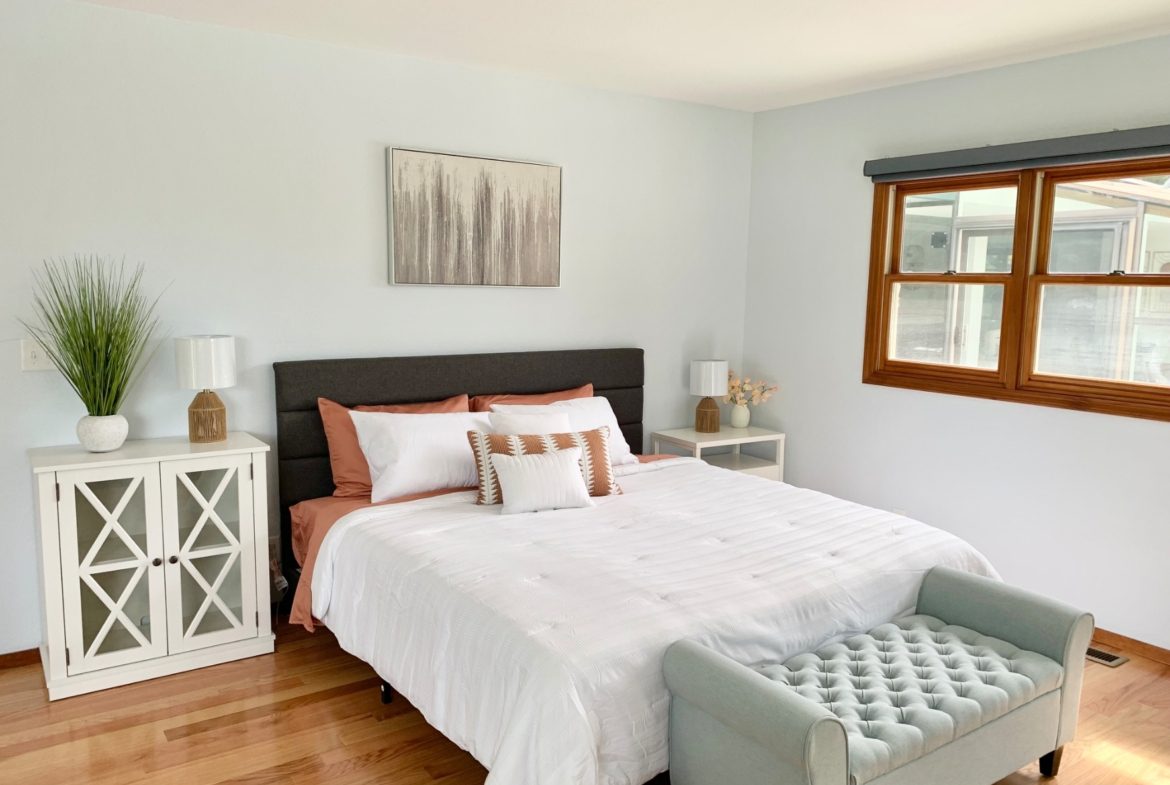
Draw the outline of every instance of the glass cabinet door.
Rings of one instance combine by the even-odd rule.
[[[167,638],[158,473],[154,464],[58,472],[57,478],[60,497],[58,510],[68,657],[67,672],[72,675],[161,656],[167,653]]]
[[[256,582],[253,507],[250,455],[227,456],[169,461],[161,464],[169,650],[172,654],[253,637],[257,634]]]

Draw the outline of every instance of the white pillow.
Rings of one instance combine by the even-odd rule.
[[[477,474],[473,455],[468,446],[467,431],[486,429],[490,425],[487,413],[443,413],[411,414],[350,411],[360,446],[368,464],[372,483],[372,501],[377,502],[408,495],[448,488],[477,486]]]
[[[563,412],[568,414],[572,431],[588,431],[604,426],[609,426],[609,451],[612,466],[637,463],[637,459],[633,454],[622,432],[608,399],[599,396],[561,401],[544,405],[494,404],[490,407],[493,413],[518,414],[530,414]]]
[[[568,414],[561,412],[514,414],[491,412],[490,417],[491,428],[493,433],[505,435],[539,435],[572,432],[572,427]]]
[[[492,454],[491,458],[503,496],[502,515],[556,509],[588,507],[592,504],[580,467],[581,448],[573,448],[537,454],[513,456],[504,454]]]

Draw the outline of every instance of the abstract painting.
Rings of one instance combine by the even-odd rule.
[[[558,166],[390,148],[386,157],[388,166],[391,283],[401,284],[557,287],[560,279],[560,200],[561,170]]]

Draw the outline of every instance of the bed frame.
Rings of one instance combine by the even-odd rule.
[[[274,363],[277,424],[277,464],[279,496],[282,570],[290,583],[290,599],[300,571],[292,552],[289,507],[301,501],[333,494],[334,487],[323,426],[317,407],[317,397],[325,397],[347,406],[409,403],[438,400],[460,394],[541,393],[593,383],[596,395],[609,399],[626,440],[635,452],[643,450],[643,408],[644,354],[641,348],[619,348],[479,354],[293,361]]]

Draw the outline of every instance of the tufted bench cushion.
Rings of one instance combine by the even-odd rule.
[[[755,670],[827,709],[842,720],[846,730],[851,785],[860,785],[923,756],[1042,695],[1060,688],[1064,679],[1063,667],[1052,659],[964,627],[948,625],[933,616],[909,616],[778,664],[754,666]]]

